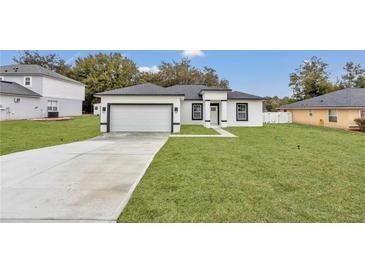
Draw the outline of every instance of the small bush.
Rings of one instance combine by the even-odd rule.
[[[365,118],[357,118],[353,120],[355,121],[354,122],[359,126],[360,130],[360,131],[364,131],[365,133]]]

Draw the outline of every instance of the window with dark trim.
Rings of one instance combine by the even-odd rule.
[[[192,120],[202,120],[203,118],[203,104],[201,103],[193,103],[192,106]]]
[[[330,109],[328,115],[329,113],[328,120],[329,118],[329,122],[337,122],[337,111],[332,109]]]
[[[365,109],[361,109],[363,110],[360,110],[360,118],[365,118]]]
[[[24,85],[26,86],[30,86],[31,88],[32,84],[32,77],[28,76],[27,76],[25,77],[24,78]]]
[[[237,103],[236,106],[236,120],[239,121],[248,121],[248,104],[246,103]]]
[[[58,110],[58,101],[54,100],[48,100],[47,106],[47,110],[50,112],[57,112]]]

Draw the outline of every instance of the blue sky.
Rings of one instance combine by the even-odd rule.
[[[303,61],[313,56],[319,57],[325,62],[329,64],[329,71],[333,80],[342,73],[344,64],[348,61],[352,61],[360,64],[365,68],[365,51],[289,51],[285,50],[281,51],[233,51],[219,50],[215,51],[197,51],[185,52],[191,59],[194,66],[201,68],[207,66],[214,68],[221,78],[229,80],[231,89],[247,92],[262,96],[270,96],[277,95],[281,97],[292,95],[288,86],[289,74],[295,70]],[[138,67],[150,67],[157,66],[163,61],[179,60],[184,56],[184,51],[140,51],[118,50],[113,52],[120,52],[137,63]],[[40,51],[41,54],[55,53],[65,60],[71,65],[77,57],[82,57],[99,52],[99,50],[75,50],[59,51],[55,50],[53,51]],[[13,56],[19,56],[20,51],[0,51],[0,65],[11,64]],[[100,51],[108,53],[112,51]]]

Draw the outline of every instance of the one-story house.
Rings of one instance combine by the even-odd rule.
[[[102,132],[180,132],[180,125],[202,125],[206,127],[217,126],[223,127],[232,126],[262,126],[263,122],[263,98],[246,93],[230,90],[232,89],[217,87],[210,87],[202,85],[176,85],[168,87],[163,87],[149,83],[142,84],[98,93],[95,96],[100,98],[101,102],[100,124]]]
[[[33,118],[51,117],[60,116],[77,116],[82,114],[82,105],[85,95],[85,86],[81,83],[60,74],[37,65],[9,65],[0,67],[0,120],[28,119]]]
[[[304,100],[290,104],[281,106],[279,109],[292,113],[292,119],[294,123],[298,123],[321,126],[347,129],[356,126],[354,119],[359,118],[365,118],[365,88],[349,88],[325,94],[317,97]]]

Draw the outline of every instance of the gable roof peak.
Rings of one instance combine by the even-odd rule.
[[[48,69],[36,64],[11,64],[13,65],[8,65],[0,66],[0,74],[3,75],[9,75],[13,76],[15,75],[24,76],[30,75],[28,76],[37,75],[42,76],[46,76],[67,81],[84,86],[84,84],[63,75],[52,70]]]

